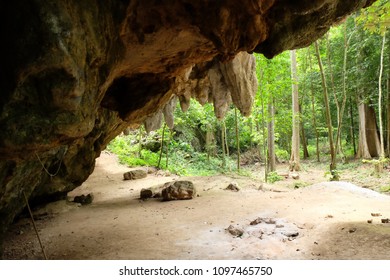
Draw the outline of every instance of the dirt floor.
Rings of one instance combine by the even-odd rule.
[[[95,171],[83,185],[69,194],[71,200],[75,195],[93,193],[94,197],[92,204],[83,206],[75,203],[64,201],[55,202],[35,211],[36,222],[48,259],[237,259],[390,259],[390,223],[382,223],[382,219],[390,219],[390,196],[382,194],[344,182],[326,182],[323,171],[313,169],[300,171],[300,180],[311,186],[294,188],[297,181],[291,178],[272,184],[262,183],[256,176],[252,178],[236,176],[186,177],[172,176],[160,171],[150,174],[146,178],[132,181],[123,181],[123,173],[131,169],[118,164],[116,156],[104,151],[98,160]],[[17,220],[11,227],[6,237],[3,259],[42,259],[41,250],[30,220],[26,217]],[[197,197],[191,200],[163,202],[158,199],[139,200],[140,189],[159,185],[172,180],[192,180],[197,190]],[[224,190],[233,181],[241,187],[239,192]]]

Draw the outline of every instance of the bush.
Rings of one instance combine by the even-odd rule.
[[[267,182],[272,183],[279,181],[283,179],[284,178],[277,173],[278,172],[272,171],[274,172],[269,172],[267,175]]]
[[[290,157],[289,153],[288,152],[288,151],[280,149],[276,149],[275,153],[277,158],[280,160],[288,161]]]

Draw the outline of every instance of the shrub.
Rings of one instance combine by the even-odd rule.
[[[274,172],[269,172],[267,175],[267,182],[272,183],[279,181],[283,179],[284,178],[277,173],[278,172],[272,171]]]

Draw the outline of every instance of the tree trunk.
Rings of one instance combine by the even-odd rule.
[[[268,176],[268,167],[269,163],[268,158],[267,147],[266,142],[267,144],[267,138],[265,134],[265,109],[264,98],[263,94],[261,99],[262,113],[262,130],[263,146],[262,144],[264,159],[265,164],[264,173],[264,181],[267,182]]]
[[[328,93],[327,89],[326,80],[324,73],[322,62],[319,50],[318,42],[316,40],[314,44],[315,46],[316,54],[320,71],[321,77],[324,96],[325,109],[326,121],[327,121],[328,133],[329,143],[331,156],[330,171],[332,175],[331,181],[332,180],[337,180],[339,179],[337,173],[335,172],[337,167],[336,162],[336,153],[333,140],[333,130],[330,111]]]
[[[351,96],[349,97],[350,109],[350,128],[351,139],[353,147],[354,155],[355,157],[357,154],[356,144],[355,137],[355,125],[353,113],[353,107],[352,100]]]
[[[305,132],[304,127],[305,126],[301,125],[301,139],[303,151],[303,157],[304,159],[308,159],[310,155],[309,154],[307,144]]]
[[[300,162],[299,145],[300,147],[299,138],[299,105],[298,84],[297,71],[296,54],[296,50],[290,50],[291,66],[292,90],[292,106],[293,116],[292,121],[293,125],[292,132],[292,139],[290,165],[290,171],[300,171]]]
[[[329,70],[331,85],[332,92],[334,99],[334,100],[336,107],[337,125],[341,124],[341,117],[340,104],[338,99],[336,93],[334,82],[333,67],[332,69],[331,52],[330,47],[329,32],[328,32],[326,37],[327,43],[327,58]],[[342,149],[341,145],[341,141],[340,137],[338,137],[341,132],[338,125],[337,130],[337,135],[335,143],[335,149],[336,153],[340,153]],[[344,54],[346,55],[346,50],[344,50]],[[343,26],[346,26],[346,22],[345,25]]]
[[[259,120],[256,124],[257,125],[257,129],[262,137],[262,141],[263,141],[259,146],[259,155],[261,159],[265,159],[266,162],[266,150],[265,143],[264,128],[265,124],[264,115],[264,98],[262,89],[264,72],[261,68],[260,70],[260,78],[258,82],[258,90],[259,98],[261,101],[261,112],[260,109],[256,119]],[[260,119],[261,121],[261,129],[260,126]],[[261,113],[261,118],[260,115],[260,111]]]
[[[235,124],[236,138],[237,156],[237,170],[240,171],[240,145],[239,141],[240,141],[238,125],[238,118],[237,109],[236,107],[234,108],[235,112]]]
[[[293,121],[292,138],[292,145],[290,163],[290,171],[300,171],[300,163],[299,144],[300,146],[299,139],[299,107],[298,84],[297,70],[296,55],[296,50],[290,50],[291,66],[292,90],[292,106],[293,116],[292,123]]]
[[[384,144],[383,126],[382,117],[382,83],[383,63],[383,58],[384,54],[385,42],[386,38],[384,32],[382,40],[382,44],[380,60],[380,69],[378,85],[379,90],[378,103],[379,124],[380,138],[380,151],[379,155],[381,159],[385,157]]]
[[[389,158],[390,154],[390,68],[389,68],[387,80],[387,155]],[[389,57],[390,59],[390,56]]]
[[[311,98],[311,102],[313,121],[313,127],[315,131],[316,141],[316,151],[317,161],[320,162],[319,142],[319,134],[317,128],[316,114],[315,107],[315,101],[314,90],[313,81],[314,80],[310,79],[310,84]],[[310,74],[312,71],[312,64],[310,51],[310,47],[308,47],[309,65]]]
[[[370,159],[373,157],[378,157],[380,153],[380,143],[377,131],[378,130],[376,122],[376,118],[374,109],[366,104],[362,102],[358,105],[359,119],[359,142],[357,156],[359,158]]]
[[[272,97],[268,104],[268,115],[269,113],[268,122],[268,171],[271,172],[275,171],[276,169],[275,148],[275,144],[274,123],[274,107],[273,100]]]
[[[169,153],[169,147],[172,137],[172,131],[168,126],[169,132],[169,136],[166,146],[166,168],[168,169]]]
[[[224,135],[225,143],[224,141],[226,156],[228,157],[230,156],[230,152],[228,142],[227,132],[225,120],[223,121]]]
[[[301,123],[300,127],[301,131],[300,135],[301,139],[302,146],[303,152],[303,157],[304,159],[308,159],[309,158],[309,154],[307,146],[307,143],[306,139],[305,132],[302,119],[303,114],[302,113],[302,109],[300,105],[299,106],[299,110],[301,118]]]
[[[212,139],[210,131],[210,126],[211,125],[207,124],[206,129],[205,146],[206,146],[207,156],[208,162],[210,159],[211,151],[211,147]]]
[[[253,126],[252,115],[249,117],[248,117],[250,132],[250,148],[252,151],[253,147],[253,138],[252,140],[253,136],[252,138],[253,132]]]
[[[222,168],[225,169],[226,167],[226,157],[225,142],[226,134],[225,136],[226,131],[225,124],[225,120],[222,120],[221,123],[221,137],[222,155]]]
[[[161,142],[160,153],[157,167],[160,168],[160,165],[162,157],[164,144],[164,137],[165,133],[166,123],[164,123],[162,134]]]
[[[350,35],[348,39],[347,38],[347,24],[345,21],[344,26],[344,47],[343,68],[342,76],[343,82],[343,97],[342,101],[341,108],[338,112],[338,117],[336,143],[336,151],[338,151],[340,147],[340,151],[344,160],[346,158],[343,152],[341,139],[342,125],[342,124],[345,108],[347,98],[346,87],[347,73],[346,75],[347,63],[347,57],[350,39],[352,38],[353,32]]]
[[[142,156],[141,152],[142,150],[142,142],[141,144],[142,136],[142,126],[143,128],[142,124],[139,128],[138,133],[138,157],[141,158]]]

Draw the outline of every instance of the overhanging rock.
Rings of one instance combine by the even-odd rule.
[[[165,106],[172,97],[180,79],[191,82],[191,95],[203,102],[214,100],[221,104],[216,113],[222,118],[226,105],[230,102],[228,94],[215,97],[215,87],[223,87],[222,80],[216,82],[221,68],[236,68],[234,57],[243,52],[260,52],[270,58],[284,50],[306,46],[324,34],[331,25],[356,10],[371,4],[373,0],[336,0],[302,1],[204,0],[199,1],[177,0],[167,1],[132,0],[82,0],[20,0],[0,2],[0,35],[3,39],[0,62],[0,240],[8,225],[25,206],[23,192],[34,203],[57,199],[84,182],[93,171],[95,159],[111,140],[128,126],[139,126],[146,118]],[[246,114],[250,97],[241,98],[237,91],[248,87],[253,83],[233,85],[237,77],[226,74],[222,76],[235,104]],[[249,58],[246,64],[249,69],[252,65]]]

